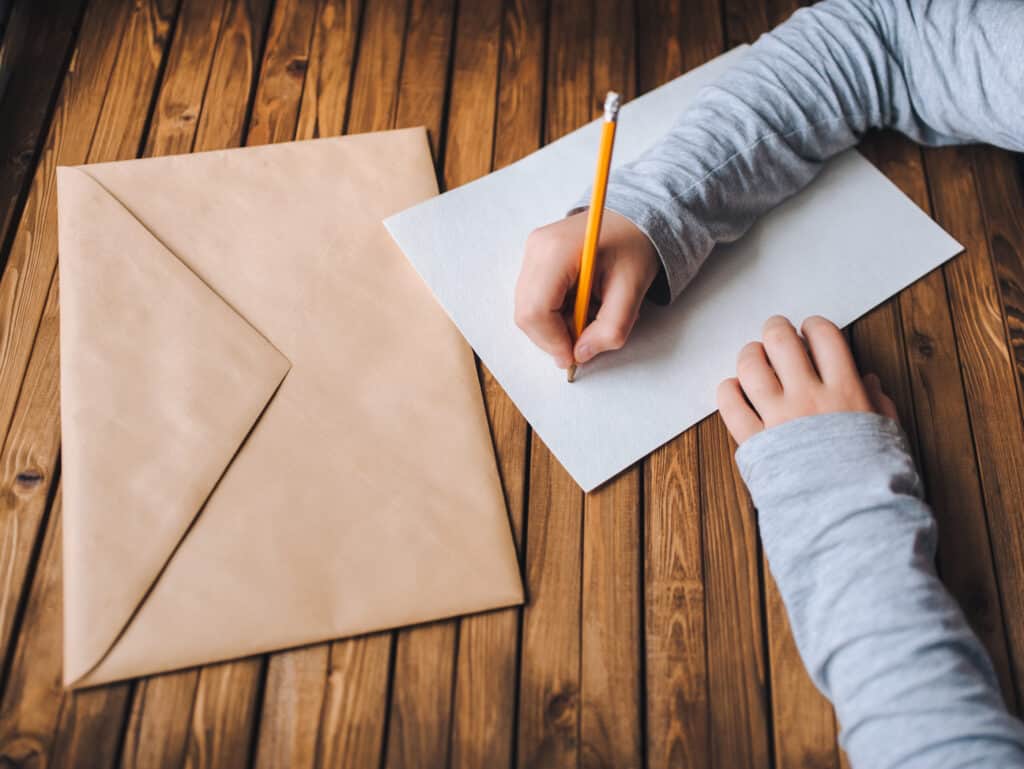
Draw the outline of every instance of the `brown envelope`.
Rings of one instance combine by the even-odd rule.
[[[287,144],[59,169],[65,621],[65,683],[82,686],[519,603],[524,597],[471,351],[380,224],[383,218],[438,192],[423,128]]]

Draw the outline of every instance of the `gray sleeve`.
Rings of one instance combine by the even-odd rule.
[[[758,434],[739,447],[736,459],[757,507],[764,550],[790,618],[796,643],[814,683],[834,704],[842,730],[841,740],[854,768],[1024,767],[1024,725],[1007,714],[990,660],[956,604],[936,576],[933,564],[936,541],[935,521],[921,497],[921,485],[901,429],[890,419],[873,414],[845,413],[799,419]]]
[[[651,238],[661,257],[665,278],[653,297],[659,302],[675,298],[694,275],[715,244],[733,241],[742,235],[759,216],[809,183],[826,159],[850,147],[870,128],[892,127],[925,144],[943,144],[979,141],[1017,150],[1024,150],[1024,3],[1020,0],[828,0],[796,12],[789,20],[759,39],[741,61],[715,84],[704,89],[665,136],[638,159],[612,173],[606,206],[630,219]]]

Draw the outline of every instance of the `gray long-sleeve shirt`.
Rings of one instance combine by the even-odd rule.
[[[797,645],[814,683],[834,703],[842,730],[841,741],[855,769],[945,769],[955,767],[1024,767],[1024,725],[1006,712],[991,661],[934,571],[936,531],[931,511],[921,498],[921,485],[901,430],[890,418],[866,413],[842,413],[799,419],[757,434],[739,448],[736,459],[756,505],[764,550],[788,612]]]
[[[797,420],[757,435],[741,447],[736,457],[757,507],[765,551],[790,616],[797,645],[816,685],[835,703],[844,745],[856,769],[899,767],[1024,767],[1024,727],[1005,712],[989,658],[934,573],[934,523],[900,432],[892,422],[876,415],[839,414]],[[1024,151],[1024,0],[824,0],[761,38],[735,68],[702,92],[665,137],[638,160],[612,174],[606,205],[635,222],[653,241],[663,262],[662,299],[677,297],[716,244],[739,238],[759,215],[808,184],[826,159],[855,144],[869,127],[893,127],[922,142],[936,145],[977,140]]]
[[[671,131],[635,161],[612,173],[605,206],[631,219],[651,238],[661,257],[667,284],[660,287],[661,299],[676,298],[717,243],[734,241],[746,231],[757,217],[809,184],[827,159],[854,145],[869,128],[892,127],[928,145],[981,141],[1024,151],[1024,0],[827,0],[797,12],[786,22],[759,39],[737,65],[701,93],[681,115]]]

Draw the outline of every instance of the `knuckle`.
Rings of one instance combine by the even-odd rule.
[[[514,322],[522,331],[529,331],[534,326],[537,319],[537,314],[536,309],[529,305],[517,305],[514,312]]]
[[[748,342],[740,351],[737,358],[737,367],[748,367],[759,360],[763,354],[763,345],[759,342]]]
[[[830,330],[838,332],[838,328],[830,321],[819,315],[813,315],[804,320],[802,327],[807,331],[817,332]]]
[[[780,324],[773,324],[763,329],[763,340],[764,344],[774,346],[784,343],[790,339],[791,335],[791,330]]]
[[[767,319],[763,325],[763,331],[765,334],[781,330],[785,330],[791,327],[789,320],[785,317],[780,315],[773,315]]]
[[[619,349],[624,346],[628,338],[629,330],[626,325],[620,323],[610,327],[605,337],[607,345],[611,349]]]
[[[727,378],[719,383],[716,389],[716,398],[719,404],[724,403],[734,391],[737,381],[735,378]]]

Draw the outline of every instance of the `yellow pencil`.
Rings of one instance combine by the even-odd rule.
[[[604,106],[604,122],[601,135],[596,171],[582,252],[573,319],[574,341],[579,339],[587,322],[592,286],[594,264],[603,214],[608,179],[620,102],[620,95],[614,92],[608,92]],[[570,383],[574,381],[577,369],[575,363],[568,368],[567,379]]]

